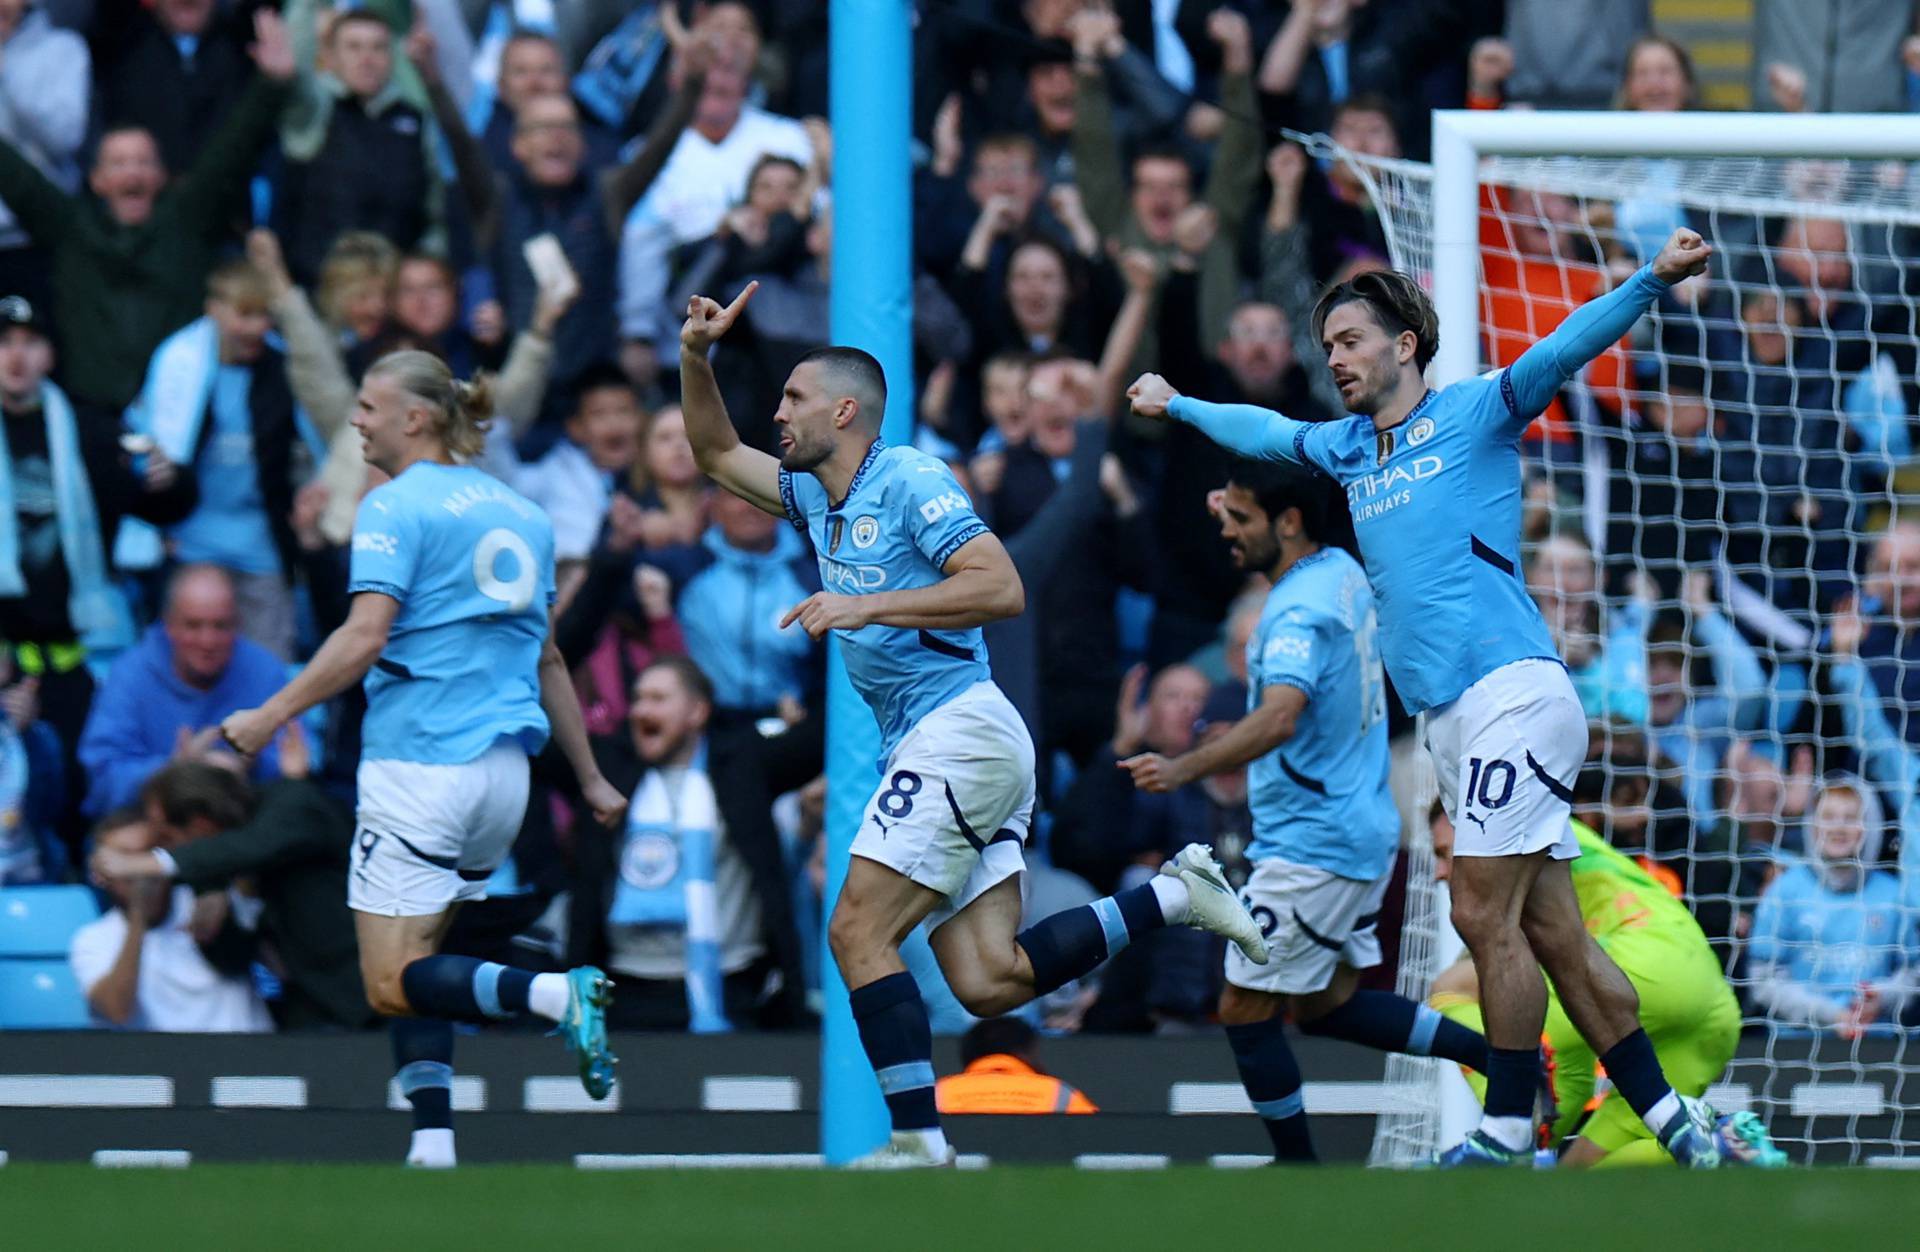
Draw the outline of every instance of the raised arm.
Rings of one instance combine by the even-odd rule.
[[[1126,295],[1112,323],[1098,364],[1097,411],[1113,421],[1121,410],[1125,374],[1135,357],[1152,314],[1154,301],[1162,279],[1159,262],[1149,251],[1134,249],[1122,254],[1120,263],[1126,286]]]
[[[689,72],[680,88],[669,100],[647,131],[638,150],[632,158],[602,178],[601,190],[611,231],[617,238],[628,213],[652,184],[677,146],[704,89],[705,69],[701,67]]]
[[[1696,232],[1683,228],[1676,231],[1653,262],[1636,272],[1626,283],[1576,309],[1555,331],[1531,347],[1507,371],[1508,393],[1514,421],[1523,428],[1543,412],[1562,386],[1623,336],[1664,291],[1683,278],[1704,272],[1712,250]]]
[[[270,310],[286,344],[288,381],[296,399],[305,409],[325,438],[331,440],[345,427],[354,409],[357,390],[341,356],[338,337],[326,327],[304,293],[290,278],[277,236],[265,229],[255,229],[246,236],[246,256],[267,279]]]
[[[1088,8],[1075,15],[1072,23],[1075,49],[1076,110],[1072,136],[1073,175],[1090,218],[1103,236],[1117,235],[1124,224],[1128,204],[1111,97],[1105,77],[1105,58],[1117,55],[1125,46],[1119,32],[1119,20],[1110,12]]]
[[[1867,666],[1858,660],[1858,648],[1866,627],[1856,610],[1849,606],[1837,612],[1832,621],[1829,638],[1830,659],[1826,668],[1828,692],[1839,704],[1844,732],[1859,761],[1863,776],[1898,799],[1896,816],[1901,832],[1902,872],[1911,878],[1920,862],[1920,758],[1889,720],[1880,692]]]
[[[222,209],[241,193],[272,135],[296,71],[296,60],[284,22],[272,10],[259,10],[254,15],[255,41],[249,50],[260,72],[227,112],[226,120],[206,143],[192,167],[172,187],[172,196],[180,206],[180,220],[215,231],[223,220]]]
[[[1304,465],[1318,465],[1308,450],[1308,438],[1321,426],[1291,419],[1271,410],[1244,404],[1213,404],[1176,393],[1158,374],[1143,374],[1127,391],[1134,412],[1150,418],[1168,417],[1188,423],[1222,447],[1256,459],[1282,460]]]
[[[725,309],[712,299],[696,295],[690,303],[681,335],[682,406],[688,438],[700,470],[733,493],[774,516],[787,516],[779,490],[779,462],[772,456],[742,444],[727,413],[707,354],[735,321],[759,284],[751,283]]]
[[[1712,598],[1710,576],[1704,571],[1690,571],[1683,582],[1683,594],[1692,613],[1694,632],[1708,653],[1716,688],[1728,702],[1730,730],[1751,731],[1759,727],[1769,706],[1767,677],[1756,653]]]
[[[460,107],[439,72],[437,52],[432,40],[417,33],[408,42],[408,52],[427,90],[427,97],[435,121],[445,138],[458,183],[474,225],[475,233],[485,247],[491,243],[498,225],[499,192],[492,164],[483,146],[468,127]]]
[[[1295,3],[1268,47],[1259,68],[1258,85],[1261,91],[1271,95],[1290,95],[1296,86],[1314,37],[1314,16],[1317,5],[1309,3]]]

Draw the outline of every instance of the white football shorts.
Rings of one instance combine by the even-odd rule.
[[[1006,697],[993,682],[979,682],[927,715],[903,737],[886,763],[881,783],[869,802],[851,849],[852,854],[880,863],[948,898],[926,920],[931,933],[995,885],[1025,870],[1023,848],[1032,821],[1035,802],[1035,751],[1024,722]]]
[[[1348,879],[1323,869],[1278,859],[1258,860],[1240,897],[1268,940],[1270,963],[1256,966],[1233,944],[1226,945],[1225,980],[1237,988],[1274,994],[1306,995],[1328,988],[1340,963],[1357,970],[1378,966],[1382,958],[1376,925],[1391,873],[1371,881]]]
[[[354,911],[387,916],[426,916],[441,913],[454,903],[485,898],[487,880],[507,856],[521,828],[529,795],[529,765],[524,749],[504,739],[474,761],[451,766],[384,759],[362,760],[357,772],[358,808],[348,881],[348,905]]]
[[[1426,713],[1426,742],[1433,761],[1443,805],[1455,829],[1455,856],[1510,856],[1550,849],[1554,859],[1576,858],[1579,846],[1570,826],[1574,782],[1584,764],[1588,742],[1586,717],[1566,669],[1556,661],[1530,658],[1503,666],[1479,680],[1453,701]]]

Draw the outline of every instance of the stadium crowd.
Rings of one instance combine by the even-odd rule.
[[[561,568],[558,630],[605,776],[632,799],[618,830],[578,817],[569,770],[541,768],[520,840],[446,949],[549,970],[594,961],[618,979],[614,1028],[723,1030],[807,1025],[819,976],[825,665],[821,648],[780,616],[821,584],[805,537],[700,478],[674,397],[677,330],[689,297],[760,288],[714,365],[742,439],[770,451],[783,378],[827,333],[833,235],[824,2],[809,0],[374,0],[327,10],[311,0],[0,0],[0,710],[0,885],[92,881],[108,910],[75,937],[71,965],[99,1021],[164,1031],[366,1026],[345,883],[362,697],[351,691],[247,763],[220,744],[220,719],[262,701],[343,616],[355,507],[374,481],[350,424],[358,375],[386,351],[418,347],[495,378],[498,414],[480,463],[551,514]],[[1145,749],[1175,757],[1243,714],[1246,644],[1264,593],[1234,568],[1211,511],[1230,461],[1193,428],[1132,418],[1122,389],[1149,368],[1183,391],[1323,421],[1343,414],[1307,318],[1323,285],[1389,262],[1386,227],[1357,168],[1279,139],[1288,127],[1373,159],[1424,158],[1431,107],[1697,108],[1687,51],[1650,30],[1649,0],[1594,0],[1577,22],[1548,0],[927,0],[916,7],[913,201],[915,442],[950,462],[1025,578],[1028,612],[987,632],[996,677],[1035,732],[1043,796],[1028,908],[1037,917],[1138,882],[1194,838],[1242,876],[1249,821],[1240,773],[1141,794],[1115,763]],[[1486,361],[1503,365],[1693,215],[1722,256],[1547,413],[1531,436],[1528,581],[1594,722],[1575,813],[1684,894],[1753,1012],[1789,1030],[1892,1031],[1920,1005],[1920,535],[1909,427],[1920,403],[1920,235],[1811,215],[1712,219],[1644,189],[1615,201],[1496,189],[1486,201]],[[1888,1],[1836,41],[1803,30],[1825,6],[1755,0],[1757,107],[1902,110],[1920,78],[1913,4]],[[1152,1031],[1204,1026],[1220,991],[1220,939],[1167,929],[1037,1009],[1049,1030]],[[689,959],[687,888],[703,877],[717,903],[720,954]],[[712,836],[712,865],[679,854],[693,830]],[[943,1030],[968,1020],[930,995]]]

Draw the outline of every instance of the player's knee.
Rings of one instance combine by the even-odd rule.
[[[1504,910],[1462,893],[1456,893],[1452,898],[1450,910],[1451,923],[1469,949],[1474,950],[1496,939],[1507,922]]]
[[[412,1009],[406,997],[399,972],[369,977],[365,980],[366,999],[369,1005],[377,1014],[389,1017],[403,1017],[412,1015]]]
[[[1221,1023],[1228,1026],[1253,1024],[1269,1020],[1279,1015],[1285,1007],[1285,997],[1238,987],[1229,984],[1223,987],[1218,1004],[1218,1013]]]
[[[892,948],[891,937],[886,935],[867,912],[851,904],[843,897],[828,923],[828,945],[843,976],[850,986],[859,986],[884,972],[870,969],[877,962],[885,964],[885,956]]]
[[[850,963],[856,963],[863,947],[861,940],[864,929],[857,918],[846,916],[843,911],[836,911],[828,926],[828,944],[837,964],[844,975]]]

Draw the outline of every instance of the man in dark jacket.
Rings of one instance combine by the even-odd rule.
[[[257,13],[252,55],[260,72],[186,174],[170,183],[153,135],[144,128],[116,128],[102,134],[88,184],[98,202],[88,204],[64,193],[11,145],[0,141],[0,195],[37,246],[51,254],[63,381],[75,399],[120,410],[134,397],[150,354],[165,336],[199,315],[202,285],[227,234],[224,208],[238,196],[272,130],[295,65],[284,25],[272,12]]]
[[[333,19],[324,36],[328,74],[302,73],[282,123],[282,147],[288,160],[279,205],[287,266],[297,282],[312,287],[333,241],[343,232],[361,230],[378,233],[405,251],[417,247],[440,217],[441,193],[428,158],[427,120],[422,111],[403,99],[394,78],[393,34],[385,20],[370,9],[347,9]]]
[[[138,126],[152,134],[166,168],[183,171],[195,163],[208,140],[233,111],[250,78],[247,46],[253,35],[253,15],[258,9],[274,7],[269,0],[246,0],[229,6],[214,0],[102,0],[95,6],[90,35],[96,96],[92,122],[103,132]]]
[[[615,303],[621,223],[661,170],[692,115],[704,85],[704,67],[691,72],[667,108],[661,111],[632,159],[614,167],[594,167],[578,106],[566,95],[535,96],[520,103],[511,146],[515,161],[503,169],[493,165],[484,146],[471,133],[428,57],[415,59],[427,81],[436,119],[447,139],[472,221],[477,249],[491,264],[510,326],[519,331],[531,324],[539,285],[524,251],[528,240],[551,234],[580,282],[580,295],[555,329],[551,396],[562,396],[587,367],[615,355],[613,325],[605,313]]]
[[[1183,659],[1213,641],[1232,601],[1246,586],[1246,574],[1236,568],[1207,504],[1209,493],[1227,480],[1233,455],[1187,426],[1169,423],[1148,433],[1158,438],[1158,501],[1153,522],[1163,555],[1148,660],[1155,667]],[[1294,356],[1287,317],[1277,306],[1261,301],[1243,301],[1232,308],[1225,340],[1215,345],[1202,344],[1197,273],[1175,269],[1169,276],[1161,293],[1159,341],[1169,378],[1177,373],[1194,394],[1220,395],[1224,402],[1254,404],[1309,422],[1325,416],[1313,401],[1304,369]]]
[[[714,693],[705,675],[685,656],[667,656],[646,667],[635,686],[626,733],[594,740],[595,757],[607,779],[632,799],[629,820],[616,832],[585,820],[575,824],[576,860],[569,962],[596,962],[615,975],[619,986],[608,1024],[615,1029],[686,1029],[693,1018],[688,1005],[699,970],[695,931],[685,911],[667,921],[695,870],[687,853],[695,825],[712,838],[712,878],[722,1009],[732,1028],[794,1025],[805,1017],[805,989],[781,845],[770,814],[773,797],[801,786],[819,772],[821,761],[794,733],[764,739],[751,727],[709,734]],[[709,788],[718,819],[702,814],[698,795]],[[650,794],[659,797],[660,812],[648,812]],[[643,923],[651,908],[663,921]]]
[[[1112,692],[1120,677],[1120,642],[1115,609],[1120,586],[1150,590],[1156,562],[1152,520],[1116,455],[1105,453],[1092,462],[1076,455],[1082,440],[1106,441],[1109,429],[1103,420],[1083,420],[1094,402],[1091,366],[1062,356],[1041,361],[1029,372],[1027,407],[1033,426],[1027,441],[1009,450],[1001,482],[987,501],[995,533],[1015,540],[1057,492],[1067,490],[1076,466],[1097,476],[1101,498],[1099,510],[1086,514],[1066,545],[1069,556],[1038,589],[1028,611],[1036,620],[1040,679],[1041,757],[1044,763],[1054,750],[1065,750],[1077,764],[1085,761],[1112,732]]]
[[[104,850],[95,854],[94,868],[104,878],[167,877],[200,893],[231,890],[231,922],[257,939],[256,958],[282,976],[284,989],[275,1017],[284,1029],[327,1027],[365,1029],[375,1022],[362,988],[354,926],[346,904],[346,873],[353,826],[351,813],[316,784],[293,777],[256,789],[227,768],[198,759],[173,763],[149,780],[141,792],[141,806],[160,843],[152,852],[130,854]]]

